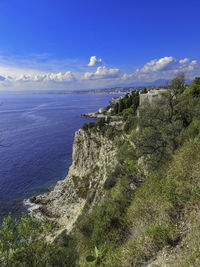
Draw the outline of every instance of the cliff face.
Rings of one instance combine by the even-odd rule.
[[[101,201],[103,194],[103,185],[108,175],[109,169],[113,169],[116,164],[116,156],[117,150],[114,142],[103,136],[99,132],[85,131],[81,129],[76,132],[73,147],[73,162],[69,170],[67,177],[61,182],[56,185],[53,191],[44,196],[39,196],[33,201],[41,205],[39,209],[41,213],[57,220],[59,231],[66,229],[69,233],[72,229],[74,223],[82,211],[86,203],[90,200],[90,209],[96,201]]]
[[[64,231],[55,241],[56,246],[69,238],[74,242],[74,251],[77,255],[72,266],[88,266],[88,256],[95,255],[95,266],[123,267],[136,266],[200,266],[200,229],[199,224],[200,210],[200,122],[195,117],[186,128],[182,128],[177,140],[177,149],[172,152],[169,136],[175,125],[179,125],[179,121],[168,122],[168,113],[165,114],[165,106],[161,105],[159,110],[157,106],[146,106],[142,116],[135,117],[128,107],[123,114],[123,123],[121,115],[104,120],[100,120],[95,124],[87,124],[76,133],[73,148],[73,162],[66,179],[56,186],[54,190],[46,196],[36,198],[35,202],[41,204],[40,211],[50,217],[55,217],[58,224],[58,231],[54,232],[54,237],[58,235],[62,230],[67,229],[67,235]],[[72,252],[70,241],[66,248],[71,256]],[[164,145],[165,149],[160,151],[159,147]],[[174,104],[177,111],[180,106]],[[162,124],[163,117],[167,124]],[[162,116],[156,117],[161,112]],[[193,114],[193,107],[190,112]],[[140,126],[139,131],[136,126]]]

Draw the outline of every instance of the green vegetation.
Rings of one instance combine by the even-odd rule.
[[[33,218],[24,216],[19,220],[13,220],[10,216],[4,220],[0,232],[0,266],[82,266],[106,266],[113,267],[144,266],[149,260],[153,260],[160,250],[170,248],[167,260],[169,266],[200,266],[200,143],[200,80],[198,76],[189,87],[184,87],[184,74],[175,76],[168,93],[164,94],[154,106],[147,104],[138,108],[138,117],[136,111],[139,104],[139,97],[137,92],[125,96],[113,106],[113,114],[120,117],[121,122],[120,126],[109,123],[115,120],[100,119],[97,123],[84,124],[83,129],[89,134],[97,132],[109,140],[113,140],[118,149],[117,164],[114,168],[109,168],[107,178],[102,186],[103,196],[98,203],[93,203],[96,188],[89,189],[90,176],[86,176],[81,179],[74,176],[73,180],[80,198],[86,198],[86,205],[84,211],[78,219],[73,231],[70,236],[64,231],[50,244],[46,238],[56,226],[46,221],[39,221]],[[161,264],[165,265],[166,256],[161,256]]]
[[[74,176],[72,178],[77,190],[77,192],[79,196],[79,197],[84,198],[88,197],[87,196],[87,195],[89,188],[89,182],[90,180],[88,176],[85,176],[81,178],[83,179],[78,178],[80,177]]]
[[[138,91],[134,91],[130,94],[126,94],[123,98],[120,98],[119,102],[115,103],[117,104],[112,104],[111,107],[112,107],[114,111],[113,110],[113,115],[120,114],[126,115],[131,114],[135,114],[136,111],[139,105],[139,95]]]

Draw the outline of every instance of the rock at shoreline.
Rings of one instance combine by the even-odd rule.
[[[34,212],[38,212],[41,214],[51,218],[55,218],[55,220],[58,225],[58,233],[62,230],[67,230],[69,233],[73,228],[74,224],[86,206],[92,208],[95,204],[97,202],[101,201],[104,183],[108,175],[108,169],[113,168],[116,164],[116,157],[117,149],[113,141],[108,139],[99,133],[87,132],[81,129],[80,129],[75,133],[75,137],[73,147],[73,161],[66,179],[56,185],[53,190],[45,195],[36,196],[31,198],[30,202],[41,206]]]

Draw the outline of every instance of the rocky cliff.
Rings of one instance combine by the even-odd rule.
[[[98,131],[85,131],[80,129],[75,133],[75,137],[73,145],[73,161],[66,178],[55,186],[54,190],[49,193],[49,194],[32,198],[32,201],[40,205],[39,210],[35,211],[46,215],[50,218],[55,218],[58,225],[58,233],[64,229],[65,229],[69,232],[71,231],[75,222],[88,202],[90,202],[90,209],[97,201],[101,201],[103,194],[103,187],[104,183],[107,178],[109,170],[114,168],[117,162],[116,157],[117,149],[114,141],[105,137]]]

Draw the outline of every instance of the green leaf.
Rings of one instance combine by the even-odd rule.
[[[86,257],[86,261],[89,262],[94,262],[96,259],[97,258],[91,255],[89,255]]]
[[[97,258],[99,255],[99,251],[95,245],[95,252]]]

